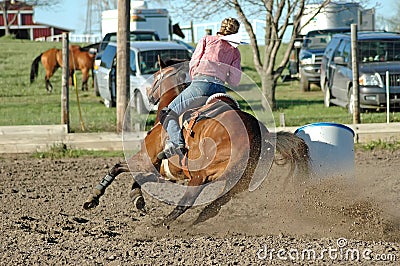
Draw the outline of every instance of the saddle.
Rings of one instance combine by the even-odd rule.
[[[185,143],[187,143],[187,138],[193,135],[192,127],[200,120],[213,118],[222,113],[229,110],[238,110],[240,109],[239,105],[235,99],[229,95],[224,93],[218,93],[210,96],[206,101],[205,105],[197,108],[189,109],[179,116],[179,123],[181,130],[186,129]]]

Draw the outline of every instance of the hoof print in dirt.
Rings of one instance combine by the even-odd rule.
[[[151,226],[158,227],[163,227],[167,229],[170,229],[170,227],[168,223],[165,219],[164,217],[158,217],[154,219],[153,219],[151,223],[153,225]]]
[[[89,220],[84,218],[76,217],[71,218],[74,220],[72,221],[76,221],[75,222],[83,224],[89,222]]]

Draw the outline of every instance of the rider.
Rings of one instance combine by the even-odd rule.
[[[226,93],[225,82],[234,87],[238,86],[241,78],[241,56],[236,44],[223,39],[224,37],[238,32],[240,24],[235,18],[225,18],[221,24],[220,30],[215,36],[207,35],[200,39],[197,45],[189,64],[192,81],[190,85],[171,102],[168,106],[167,114],[163,124],[170,138],[166,140],[164,150],[158,154],[158,159],[165,159],[177,154],[182,156],[185,151],[184,139],[178,123],[178,117],[186,110],[204,105],[208,97],[216,93]]]

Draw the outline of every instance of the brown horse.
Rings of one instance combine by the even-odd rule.
[[[69,66],[69,73],[71,78],[76,70],[82,70],[82,90],[88,90],[87,84],[89,76],[89,72],[92,71],[92,80],[93,78],[93,70],[95,55],[95,53],[91,52],[85,47],[81,47],[77,45],[70,45]],[[50,79],[54,74],[57,69],[62,65],[62,50],[60,49],[52,48],[42,53],[35,58],[31,66],[30,80],[31,84],[38,75],[38,66],[40,60],[46,71],[45,82],[47,91],[51,92],[53,89]]]
[[[247,189],[255,190],[268,174],[275,156],[275,151],[279,152],[281,157],[291,164],[290,175],[308,175],[309,163],[308,145],[300,138],[293,134],[286,132],[270,133],[265,126],[249,113],[242,111],[231,101],[227,101],[224,112],[217,113],[214,117],[200,120],[193,124],[191,128],[183,129],[183,133],[186,137],[186,144],[189,149],[183,161],[176,155],[167,160],[159,160],[156,155],[163,149],[166,134],[161,123],[157,123],[148,133],[144,140],[140,151],[125,162],[116,164],[97,186],[84,204],[84,209],[95,208],[99,203],[99,199],[104,193],[106,189],[119,174],[125,172],[134,173],[134,181],[130,195],[136,208],[144,210],[145,204],[141,188],[149,182],[164,183],[165,187],[158,189],[146,189],[147,192],[160,199],[177,205],[171,213],[161,220],[161,224],[167,224],[173,221],[193,205],[206,202],[211,204],[207,205],[197,219],[195,223],[203,221],[217,214],[222,205],[229,201],[234,195]],[[177,89],[176,85],[184,82],[181,75],[177,74],[175,65],[161,69],[156,75],[150,93],[149,98],[153,100],[160,100],[159,111],[163,108],[179,94],[181,89]],[[171,187],[174,183],[185,182],[182,193],[178,192],[178,187]],[[207,105],[220,104],[226,104],[220,98]],[[167,198],[169,194],[175,196],[181,194],[178,200]],[[218,189],[207,190],[212,185]],[[164,194],[165,190],[172,192]]]

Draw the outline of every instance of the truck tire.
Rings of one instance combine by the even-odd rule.
[[[306,77],[303,76],[305,75],[301,75],[300,80],[300,85],[301,91],[305,92],[310,91],[310,84]]]

